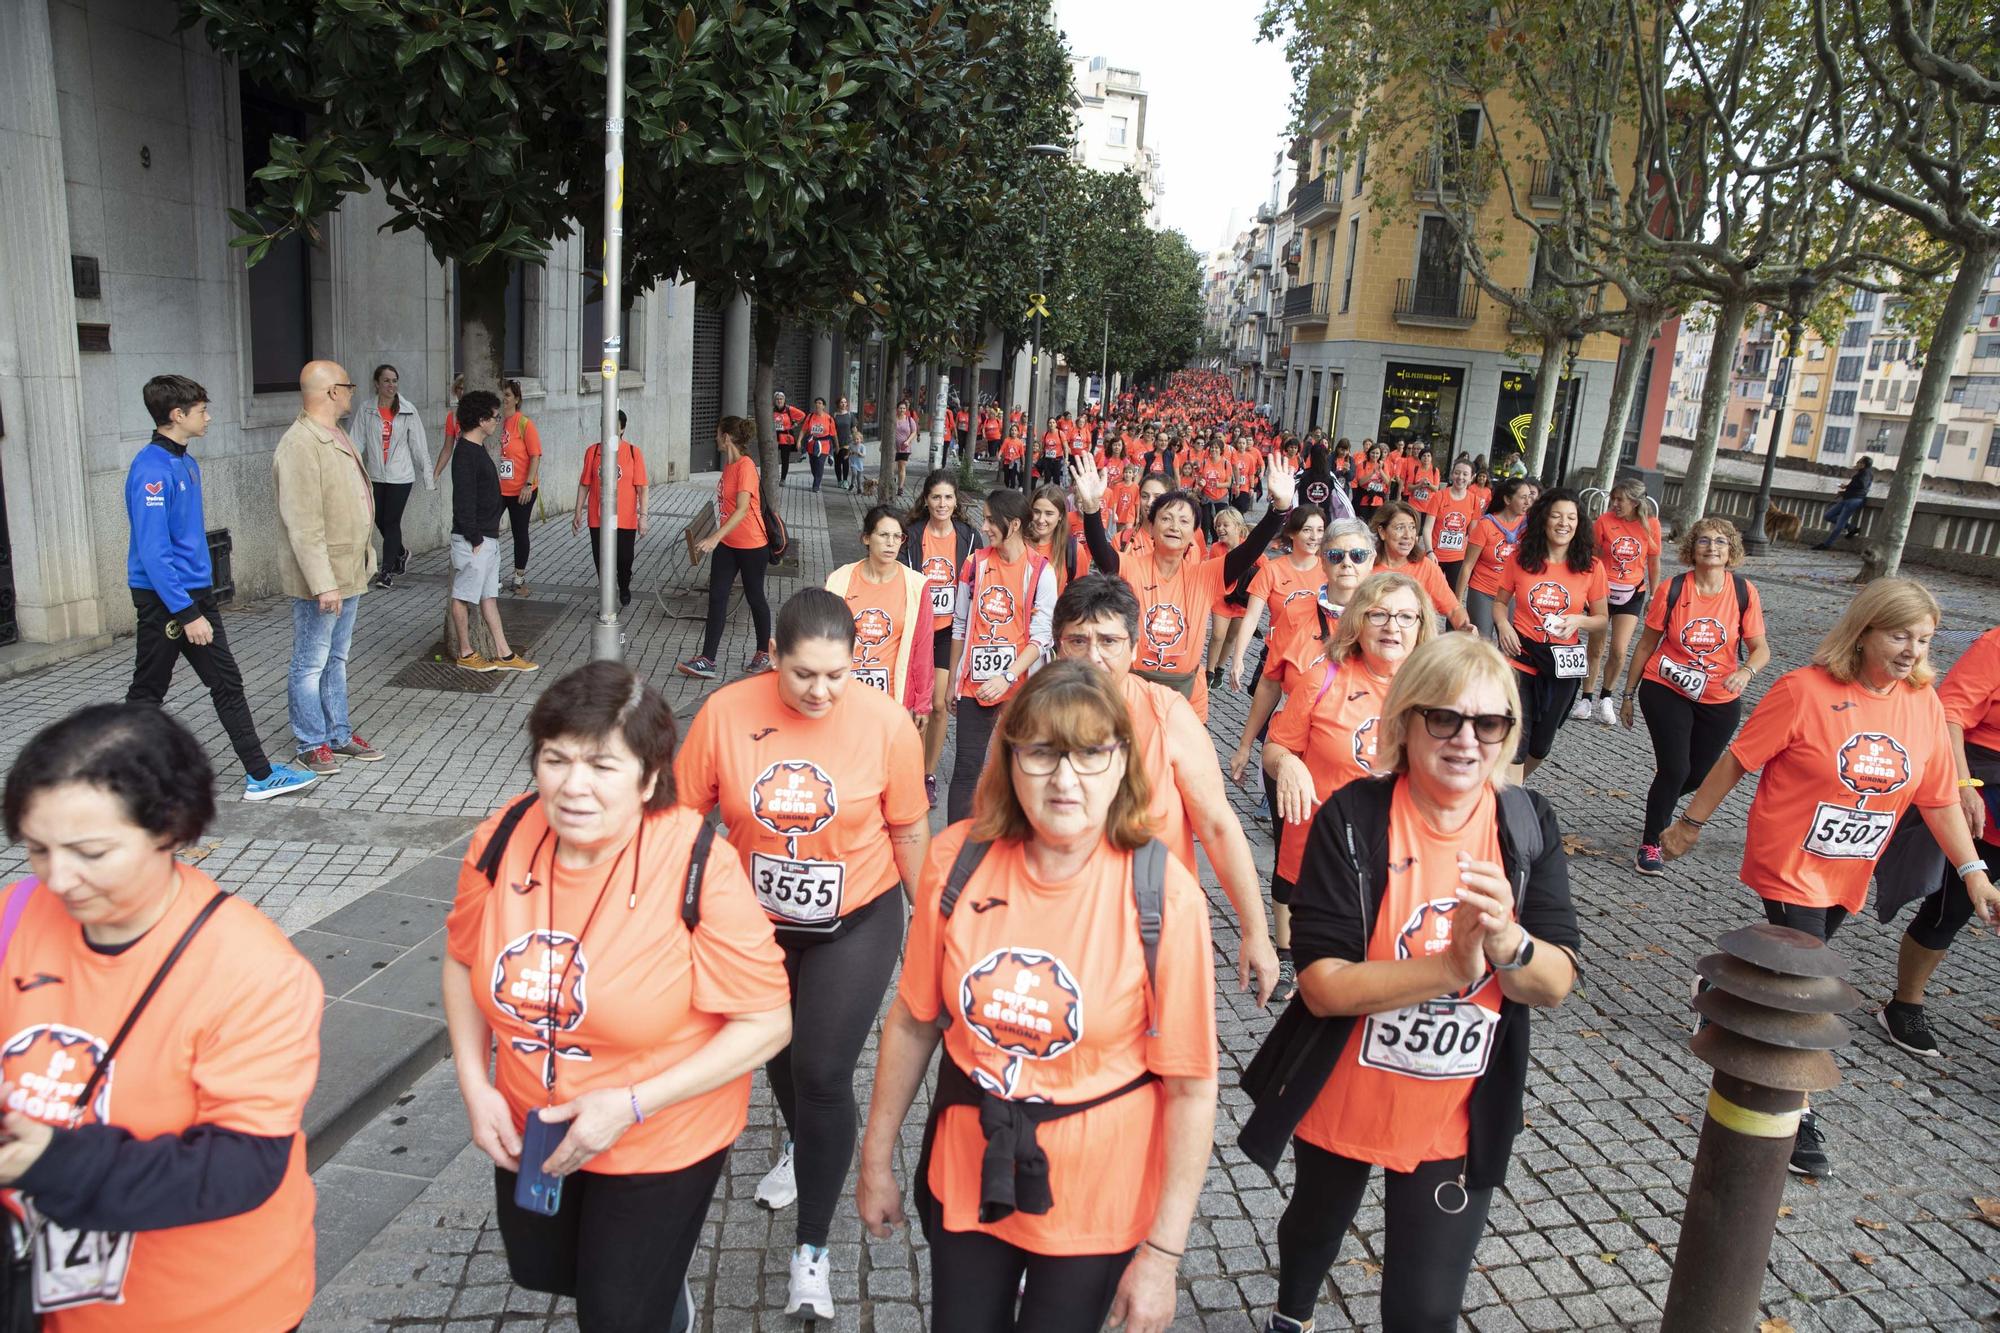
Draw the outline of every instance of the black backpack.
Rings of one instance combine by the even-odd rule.
[[[774,506],[759,499],[760,509],[767,536],[768,559],[773,562],[782,561],[790,550],[790,542],[787,528]]]
[[[475,864],[475,868],[490,886],[495,884],[507,845],[523,817],[539,798],[538,793],[528,793],[509,806]],[[681,915],[685,927],[692,932],[699,924],[701,894],[706,862],[714,837],[714,826],[704,821],[699,828],[690,856],[682,900]]]

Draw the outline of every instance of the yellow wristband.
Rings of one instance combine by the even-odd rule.
[[[1986,784],[1979,778],[1968,777],[1957,780],[1957,787],[1961,789],[1976,789],[1983,788]]]

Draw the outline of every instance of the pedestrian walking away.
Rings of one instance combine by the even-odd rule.
[[[1315,1304],[1377,1167],[1384,1175],[1381,1314],[1384,1327],[1404,1333],[1444,1333],[1458,1327],[1468,1278],[1494,1189],[1506,1177],[1528,1072],[1530,1010],[1560,1004],[1575,984],[1578,935],[1560,829],[1540,795],[1500,786],[1519,722],[1515,673],[1492,647],[1470,636],[1447,633],[1405,658],[1384,703],[1377,754],[1385,773],[1337,788],[1312,822],[1292,896],[1299,992],[1244,1072],[1241,1085],[1256,1106],[1238,1138],[1244,1153],[1274,1175],[1288,1140],[1294,1149],[1295,1185],[1278,1227],[1277,1296],[1266,1330],[1295,1333],[1311,1327]]]
[[[857,1120],[853,1075],[903,947],[906,897],[917,884],[930,840],[928,808],[920,778],[921,742],[899,702],[854,681],[855,620],[845,600],[826,589],[807,588],[791,597],[779,613],[774,642],[775,670],[715,691],[697,713],[675,767],[681,802],[697,814],[717,809],[759,904],[775,926],[791,988],[792,1040],[765,1067],[788,1135],[779,1159],[757,1188],[757,1201],[772,1210],[798,1204],[786,1313],[834,1320],[828,1240],[834,1211],[854,1154]]]
[[[412,488],[420,476],[427,490],[435,491],[435,475],[423,422],[415,405],[399,393],[400,379],[396,366],[388,364],[378,365],[371,376],[377,420],[370,420],[371,436],[362,456],[373,488],[376,528],[382,539],[381,563],[373,584],[378,588],[392,588],[394,579],[407,571],[410,555],[402,537],[402,519]],[[379,434],[373,431],[379,419]]]
[[[617,530],[615,536],[615,572],[620,606],[629,605],[636,538],[647,531],[649,483],[643,452],[624,437],[626,414],[621,410],[617,415],[620,438],[615,468],[617,495]],[[578,533],[586,518],[591,532],[589,547],[594,568],[601,578],[599,536],[601,525],[601,441],[587,446],[572,518],[572,534]]]
[[[505,413],[501,449],[497,465],[500,485],[513,538],[513,569],[508,588],[517,595],[527,593],[526,575],[530,553],[530,532],[540,485],[542,447],[537,425],[522,411],[523,393],[518,380],[506,380],[501,391]]]
[[[1737,570],[1745,556],[1740,536],[1732,522],[1710,516],[1691,525],[1678,553],[1689,569],[1668,582],[1662,596],[1652,599],[1625,681],[1618,716],[1631,729],[1635,701],[1646,722],[1655,755],[1655,773],[1647,795],[1635,868],[1642,875],[1659,876],[1664,868],[1661,839],[1680,800],[1698,787],[1728,744],[1739,722],[1742,692],[1771,659],[1760,591]]]
[[[449,645],[458,668],[481,673],[505,670],[531,672],[539,666],[521,656],[508,642],[498,604],[501,553],[500,526],[504,508],[498,471],[489,449],[501,429],[502,401],[490,391],[476,390],[463,395],[455,411],[460,427],[452,458],[453,490],[450,554],[453,571],[448,617],[455,642]],[[489,658],[476,651],[469,627],[469,608],[477,607],[496,655]]]
[[[958,574],[971,554],[985,544],[980,532],[962,516],[955,476],[939,469],[925,478],[917,504],[906,520],[907,537],[902,548],[901,559],[927,577],[934,630],[932,652],[934,686],[931,696],[931,714],[924,727],[924,769],[927,796],[932,809],[937,805],[937,772],[950,725],[953,695],[951,685],[952,635],[955,622]]]
[[[1725,797],[1752,771],[1760,774],[1745,830],[1740,879],[1763,903],[1766,920],[1826,941],[1864,904],[1872,873],[1902,812],[1914,806],[1935,838],[1982,919],[1992,919],[2000,903],[1984,861],[1979,858],[1958,798],[1953,749],[1927,655],[1942,612],[1925,587],[1905,579],[1879,579],[1862,590],[1818,646],[1810,665],[1778,677],[1661,841],[1669,861],[1690,853]],[[1791,1160],[1792,1172],[1822,1178],[1833,1172],[1820,1117],[1809,1108],[1800,1124]]]
[[[1649,591],[1660,588],[1662,540],[1658,519],[1645,513],[1645,483],[1630,477],[1612,486],[1609,509],[1594,521],[1594,545],[1606,570],[1609,630],[1597,630],[1588,635],[1588,670],[1570,714],[1570,721],[1595,720],[1606,726],[1613,725],[1612,684],[1623,667],[1627,647],[1644,614]]]
[[[756,424],[747,417],[722,417],[717,428],[717,450],[724,463],[717,491],[717,527],[697,542],[696,554],[711,556],[708,604],[702,654],[676,665],[680,674],[711,680],[718,674],[716,660],[722,641],[730,594],[740,574],[745,600],[751,611],[755,641],[745,669],[750,675],[770,668],[766,646],[771,633],[771,615],[765,591],[765,577],[770,558],[770,538],[762,515],[762,500],[757,465],[750,456],[756,437]]]
[[[339,422],[350,413],[357,387],[338,363],[316,359],[301,370],[302,412],[280,439],[273,457],[276,515],[281,535],[279,581],[293,608],[293,648],[288,679],[289,718],[298,748],[300,765],[322,775],[339,771],[338,755],[363,761],[380,758],[380,753],[350,728],[347,667],[360,601],[376,565],[368,534],[373,522],[373,495],[360,455]]]
[[[882,1029],[857,1194],[862,1223],[879,1238],[906,1218],[894,1164],[904,1122],[942,1037],[924,1144],[911,1181],[930,1256],[931,1327],[976,1333],[1093,1333],[1108,1321],[1132,1333],[1162,1333],[1174,1319],[1178,1271],[1213,1144],[1218,1059],[1208,910],[1194,875],[1149,834],[1150,780],[1132,756],[1133,734],[1125,703],[1107,675],[1081,662],[1056,662],[1031,680],[1003,719],[994,760],[982,780],[977,820],[945,830],[925,865],[901,980]],[[1025,991],[1051,997],[1045,1021],[1020,1012],[1010,998]]]
[[[60,1333],[191,1333],[297,1329],[312,1300],[315,1277],[314,1187],[307,1171],[303,1116],[318,1075],[324,991],[317,971],[270,919],[176,855],[198,843],[215,818],[214,775],[201,744],[179,723],[153,706],[98,703],[44,728],[15,756],[3,792],[7,836],[25,848],[31,876],[9,887],[0,950],[13,984],[0,987],[0,1073],[9,1092],[0,1125],[0,1184],[10,1195],[1,1218],[15,1258],[12,1325]]]
[[[1607,581],[1603,564],[1596,557],[1592,533],[1582,524],[1580,504],[1574,491],[1558,487],[1539,496],[1523,522],[1521,543],[1494,596],[1495,629],[1499,647],[1520,674],[1521,728],[1512,777],[1515,782],[1532,773],[1551,752],[1558,729],[1568,720],[1570,706],[1587,669],[1587,651],[1580,636],[1607,623]]]
[[[1460,565],[1455,590],[1478,634],[1489,642],[1497,642],[1494,603],[1503,576],[1517,553],[1528,512],[1540,493],[1534,483],[1518,478],[1504,478],[1495,483],[1485,514],[1474,523],[1466,543],[1465,557]]]
[[[846,601],[855,628],[851,672],[853,680],[879,690],[903,705],[920,732],[930,720],[935,677],[936,624],[928,578],[902,561],[906,538],[903,514],[885,505],[876,505],[863,518],[861,538],[866,558],[838,568],[826,579],[826,588]]]
[[[983,547],[972,552],[960,567],[954,605],[951,688],[956,725],[953,770],[947,793],[948,823],[972,817],[974,800],[998,714],[1033,670],[1052,655],[1052,614],[1058,596],[1056,575],[1044,557],[1028,549],[1024,536],[1029,504],[1019,491],[1001,488],[986,496],[982,526]]]
[[[1853,536],[1859,532],[1858,517],[1865,508],[1874,473],[1873,457],[1864,455],[1858,461],[1854,471],[1840,492],[1834,504],[1829,506],[1825,518],[1829,531],[1827,537],[1814,547],[1820,550],[1830,549],[1834,542],[1844,536]]]
[[[526,720],[536,791],[509,801],[473,833],[448,917],[441,985],[450,1043],[473,1143],[494,1162],[494,1206],[510,1274],[518,1287],[574,1298],[576,1325],[587,1333],[649,1333],[692,1329],[695,1315],[685,1276],[729,1150],[746,1125],[753,1069],[785,1044],[790,1032],[783,959],[737,863],[692,810],[677,804],[673,710],[630,667],[600,660],[565,675],[538,699]]]
[[[211,417],[204,387],[182,375],[162,375],[148,381],[141,392],[155,427],[153,436],[134,458],[126,478],[125,499],[129,528],[127,579],[137,618],[136,660],[126,702],[163,706],[177,662],[185,656],[205,686],[245,773],[243,799],[253,802],[298,792],[318,781],[319,774],[269,761],[265,755],[212,589],[212,560],[207,542],[200,465],[188,446],[206,435]]]

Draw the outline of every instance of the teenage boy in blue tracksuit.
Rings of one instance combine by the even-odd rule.
[[[156,431],[129,468],[125,494],[129,522],[128,581],[138,620],[136,667],[126,701],[162,705],[178,659],[185,655],[211,694],[219,716],[246,771],[244,800],[257,801],[298,791],[318,780],[319,775],[268,762],[256,730],[237,665],[227,645],[212,588],[213,575],[206,535],[199,466],[187,443],[206,434],[210,419],[206,391],[184,376],[168,375],[149,379],[142,392]]]

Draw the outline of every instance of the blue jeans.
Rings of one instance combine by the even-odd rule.
[[[349,724],[346,672],[359,597],[345,597],[337,614],[322,613],[316,599],[292,599],[294,642],[288,681],[289,720],[302,753],[324,745],[336,748],[347,744],[353,735]]]
[[[1838,500],[1826,511],[1825,520],[1830,530],[1828,537],[1820,544],[1825,546],[1842,536],[1846,524],[1861,513],[1866,503],[1865,497]]]

